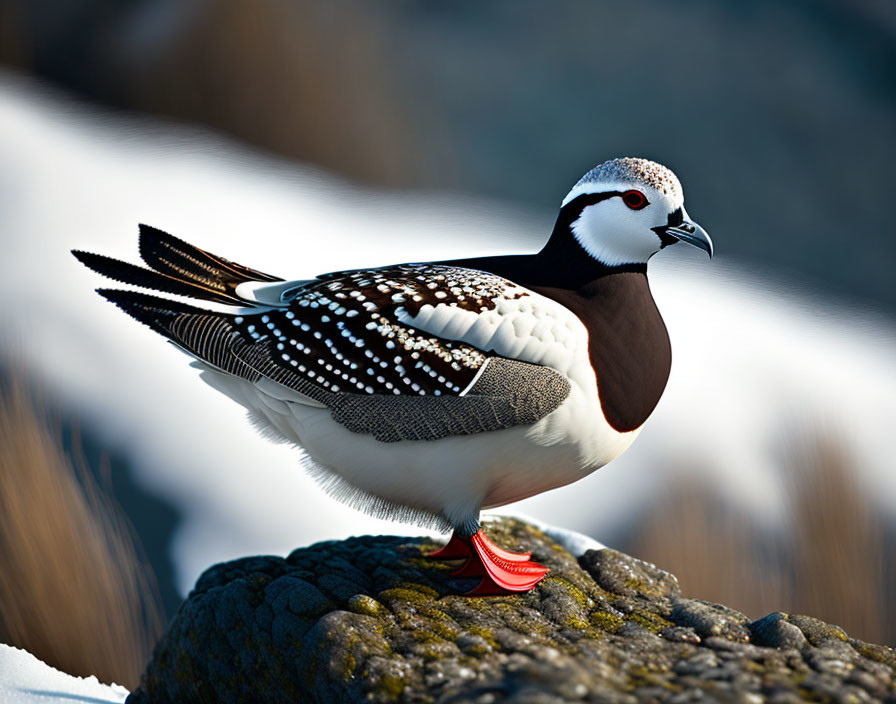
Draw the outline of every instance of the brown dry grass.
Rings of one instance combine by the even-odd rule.
[[[837,444],[821,441],[813,454],[806,454],[793,478],[800,486],[794,490],[792,526],[794,560],[792,565],[791,590],[786,596],[788,602],[797,606],[801,612],[818,616],[843,626],[850,634],[878,643],[896,643],[896,636],[887,607],[886,595],[896,594],[896,584],[887,584],[884,528],[879,515],[873,509],[866,491],[850,478],[858,473],[850,471],[847,452]]]
[[[896,625],[885,596],[896,593],[896,579],[886,571],[885,526],[851,471],[845,450],[826,440],[802,453],[792,473],[788,493],[790,511],[785,540],[775,530],[763,530],[748,517],[730,509],[704,488],[694,483],[681,484],[669,492],[669,499],[650,513],[623,549],[677,574],[686,594],[735,607],[754,619],[773,611],[808,614],[842,626],[850,635],[875,643],[896,644]]]
[[[69,459],[21,383],[14,383],[0,395],[0,641],[27,649],[50,665],[79,676],[95,675],[102,681],[134,687],[162,627],[154,580],[140,557],[126,521],[92,478],[83,461]]]

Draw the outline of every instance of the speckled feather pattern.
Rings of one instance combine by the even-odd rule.
[[[428,264],[411,265],[333,273],[282,294],[289,307],[239,316],[233,320],[238,331],[256,343],[270,341],[274,361],[327,390],[371,394],[460,394],[473,380],[488,356],[474,346],[433,336],[401,322],[402,317],[415,315],[423,306],[442,304],[477,313],[494,309],[502,295],[523,296],[528,294],[500,277],[473,270]]]
[[[595,167],[589,171],[576,183],[574,188],[585,184],[616,181],[625,183],[640,184],[645,184],[665,194],[681,197],[682,188],[676,175],[668,168],[658,163],[646,159],[627,157],[609,160]]]

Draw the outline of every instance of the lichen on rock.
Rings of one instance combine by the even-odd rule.
[[[552,571],[531,593],[503,597],[467,598],[459,593],[476,582],[451,579],[452,565],[425,560],[425,554],[438,547],[428,539],[369,536],[322,543],[295,551],[287,557],[254,557],[216,565],[203,574],[161,640],[130,704],[193,702],[425,702],[455,704],[479,702],[654,701],[880,701],[896,703],[896,655],[892,649],[851,639],[839,628],[810,617],[776,613],[754,622],[730,608],[682,596],[676,577],[656,567],[613,550],[591,550],[577,559],[533,526],[507,518],[485,526],[491,538],[508,549],[526,551]]]

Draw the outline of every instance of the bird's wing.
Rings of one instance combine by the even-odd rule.
[[[462,341],[450,328],[451,311],[492,319],[502,301],[519,301],[530,293],[492,274],[442,265],[416,264],[329,274],[312,281],[291,284],[209,254],[159,231],[141,230],[141,252],[164,249],[165,258],[143,257],[152,271],[83,252],[76,254],[85,264],[120,281],[172,293],[221,302],[238,302],[244,307],[232,312],[213,311],[135,291],[100,290],[107,298],[208,365],[269,389],[273,383],[292,400],[329,408],[334,418],[352,431],[371,434],[381,441],[424,440],[496,430],[535,422],[557,408],[570,392],[569,380],[555,369]],[[426,331],[434,324],[433,316],[445,320],[439,335]],[[411,322],[425,317],[428,325]]]

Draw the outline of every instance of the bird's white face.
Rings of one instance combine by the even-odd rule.
[[[589,255],[608,266],[646,263],[650,257],[664,247],[682,241],[697,246],[712,256],[712,243],[707,233],[689,217],[684,208],[682,190],[673,173],[664,167],[645,160],[626,159],[607,162],[588,173],[570,192],[563,201],[563,208],[568,210],[571,233]],[[649,179],[629,178],[613,178],[613,171],[632,170],[631,163],[636,167],[652,169]],[[604,178],[602,172],[611,172]]]

